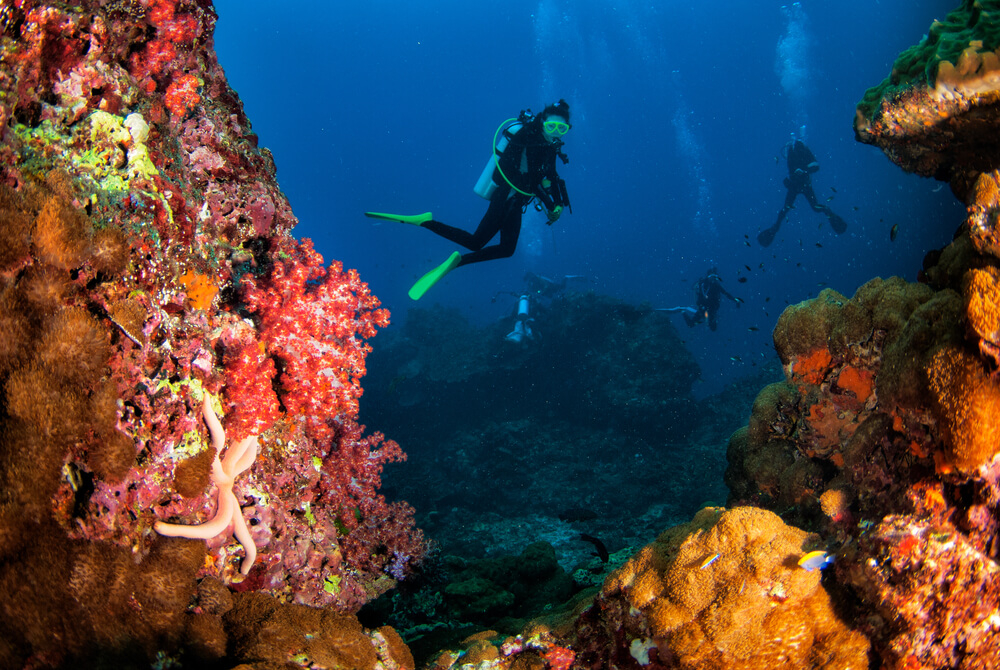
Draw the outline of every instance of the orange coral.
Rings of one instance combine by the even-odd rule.
[[[91,262],[97,270],[111,276],[115,276],[121,274],[127,266],[129,257],[129,248],[124,236],[120,231],[112,228],[105,228],[95,234],[93,242]]]
[[[832,359],[832,355],[828,349],[820,347],[804,355],[794,357],[791,369],[792,375],[795,380],[817,385],[822,382],[829,370]]]
[[[873,376],[870,371],[846,365],[840,373],[837,380],[837,385],[844,390],[851,391],[861,403],[865,403],[873,391]]]
[[[824,492],[820,497],[820,505],[824,514],[833,521],[837,521],[845,518],[849,511],[850,506],[853,500],[853,493],[845,487],[831,487]]]
[[[92,227],[89,218],[82,212],[65,205],[58,196],[50,196],[36,218],[32,238],[36,253],[41,260],[62,269],[73,269],[79,267],[88,257],[92,231]]]
[[[953,347],[943,347],[935,353],[927,370],[930,389],[935,399],[939,417],[947,431],[948,447],[947,459],[935,462],[949,462],[963,472],[970,473],[993,458],[1000,447],[1000,387],[986,375],[978,358],[963,350]]]
[[[969,327],[980,340],[979,345],[982,353],[991,357],[1000,364],[1000,270],[994,267],[989,267],[981,270],[977,269],[969,270],[965,275],[963,282],[963,291],[965,298],[965,316]]]
[[[185,303],[188,307],[201,310],[207,309],[212,303],[219,290],[217,285],[205,275],[188,270],[179,279],[186,289],[186,296]]]
[[[22,197],[15,191],[6,185],[0,184],[0,220],[4,221],[0,228],[0,273],[12,270],[26,260],[29,252],[29,235],[32,219],[31,215],[25,211],[25,204]]]

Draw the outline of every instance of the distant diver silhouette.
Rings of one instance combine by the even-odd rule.
[[[797,139],[793,134],[791,139],[783,149],[789,175],[783,182],[787,190],[785,201],[773,226],[760,232],[757,237],[759,243],[766,248],[771,244],[789,211],[794,208],[794,203],[799,194],[804,196],[813,210],[826,215],[833,230],[839,234],[846,231],[847,223],[828,206],[817,201],[811,182],[811,175],[819,170],[819,165],[814,155],[801,139]]]

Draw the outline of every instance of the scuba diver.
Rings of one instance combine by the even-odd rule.
[[[695,284],[696,302],[696,307],[679,307],[660,309],[656,311],[675,312],[681,312],[688,327],[692,327],[708,319],[709,327],[714,332],[717,328],[717,313],[721,303],[721,296],[724,296],[735,302],[738,308],[743,301],[739,298],[732,295],[722,287],[722,280],[716,267],[712,267],[705,276],[699,279]]]
[[[787,191],[783,207],[779,212],[773,226],[760,232],[757,237],[759,243],[766,248],[771,244],[787,214],[791,210],[798,195],[804,195],[813,210],[825,214],[834,231],[838,234],[846,232],[847,223],[827,205],[819,203],[812,187],[810,175],[819,170],[819,165],[814,155],[801,139],[796,138],[794,132],[791,139],[785,146],[782,151],[787,163],[788,175],[783,181]]]
[[[552,299],[564,291],[567,287],[569,280],[586,280],[586,277],[579,275],[563,275],[558,281],[529,271],[524,276],[525,287],[527,292],[545,298]]]
[[[572,212],[564,182],[556,172],[556,157],[565,163],[569,160],[562,151],[562,137],[571,129],[568,103],[561,99],[558,103],[548,105],[536,117],[523,110],[517,119],[508,119],[498,128],[493,140],[493,152],[473,191],[490,203],[475,232],[471,233],[434,220],[431,212],[415,215],[400,215],[376,212],[364,212],[369,217],[417,225],[471,250],[465,254],[455,251],[442,263],[421,277],[410,289],[407,295],[417,301],[435,284],[449,272],[463,265],[512,256],[515,251],[521,228],[522,215],[532,201],[537,200],[536,209],[545,209],[549,225],[558,220],[565,208]],[[500,238],[497,244],[486,246],[499,232]]]

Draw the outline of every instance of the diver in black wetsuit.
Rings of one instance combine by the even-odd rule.
[[[415,301],[447,273],[459,266],[511,256],[515,251],[521,227],[522,214],[535,198],[546,211],[549,225],[558,220],[564,208],[570,206],[565,184],[556,172],[556,158],[568,161],[561,149],[564,144],[561,138],[571,129],[569,105],[563,100],[548,106],[534,118],[522,114],[519,124],[514,124],[503,131],[506,145],[499,154],[491,176],[495,189],[488,195],[479,191],[491,203],[474,233],[433,220],[431,212],[419,215],[400,215],[366,212],[367,216],[418,225],[470,250],[465,255],[455,251],[446,261],[423,276],[408,292]],[[500,239],[497,244],[486,246],[499,232]]]
[[[706,276],[699,279],[695,285],[696,299],[696,308],[688,308],[683,311],[683,317],[689,328],[707,319],[712,332],[717,329],[717,323],[716,316],[721,303],[721,296],[725,296],[736,303],[738,308],[742,300],[732,295],[722,287],[722,280],[718,273],[718,269],[714,267],[708,271]]]
[[[784,206],[779,212],[773,226],[760,232],[757,238],[760,244],[765,247],[771,244],[787,214],[794,206],[794,202],[799,194],[804,195],[813,210],[825,214],[835,232],[839,234],[846,231],[846,222],[827,205],[819,203],[812,187],[810,175],[819,170],[819,165],[814,155],[804,142],[793,135],[793,139],[784,146],[783,153],[786,159],[789,176],[783,182],[787,190]]]

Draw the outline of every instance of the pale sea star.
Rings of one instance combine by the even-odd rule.
[[[248,574],[256,558],[256,548],[243,516],[239,503],[232,489],[235,478],[252,466],[257,454],[258,438],[254,436],[247,437],[229,448],[221,461],[219,455],[225,445],[225,431],[211,406],[208,393],[204,394],[203,414],[210,433],[215,454],[212,467],[211,479],[218,489],[218,501],[216,515],[208,522],[196,525],[182,525],[157,521],[154,525],[155,531],[165,536],[198,539],[210,539],[220,534],[231,530],[244,549],[245,555],[240,571],[244,575]]]

